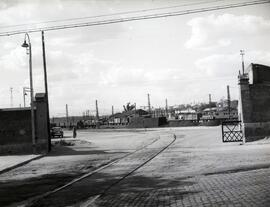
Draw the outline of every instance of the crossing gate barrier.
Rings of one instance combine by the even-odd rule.
[[[237,120],[232,120],[230,121],[223,121],[221,125],[222,129],[222,141],[225,142],[241,142],[243,141],[243,137],[241,121]]]

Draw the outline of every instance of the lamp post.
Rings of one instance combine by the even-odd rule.
[[[26,48],[27,51],[27,48],[29,53],[27,53],[29,56],[29,65],[30,83],[30,87],[31,105],[31,126],[32,142],[33,151],[34,155],[36,152],[36,148],[35,131],[35,122],[34,105],[33,87],[32,70],[32,56],[31,45],[30,38],[28,34],[29,33],[25,33],[25,37],[24,41],[22,45],[22,47]],[[26,40],[28,40],[28,44],[27,42]]]

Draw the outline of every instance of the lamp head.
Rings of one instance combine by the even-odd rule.
[[[24,40],[24,42],[21,46],[25,48],[28,48],[29,46],[30,45],[26,43],[26,40]]]

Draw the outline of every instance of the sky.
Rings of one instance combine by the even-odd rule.
[[[247,67],[251,63],[270,65],[270,4],[259,5],[179,16],[128,22],[54,31],[45,31],[45,38],[50,112],[50,116],[65,116],[65,105],[69,104],[69,115],[82,115],[83,111],[90,110],[90,114],[95,114],[95,100],[98,100],[100,114],[110,114],[112,104],[115,111],[122,111],[125,104],[129,102],[134,103],[139,107],[147,105],[147,94],[150,94],[151,103],[152,107],[164,107],[166,97],[170,106],[175,105],[202,102],[208,102],[208,94],[212,95],[212,101],[218,101],[222,98],[226,98],[226,88],[229,84],[232,99],[238,99],[238,73],[241,68],[241,62],[240,49],[245,50],[244,60]],[[0,0],[0,33],[20,29],[32,28],[38,26],[50,26],[148,14],[178,11],[246,1],[244,0],[199,0],[195,1],[173,0],[56,0]],[[11,95],[10,90],[12,86],[12,107],[18,107],[23,105],[23,87],[29,87],[29,75],[28,56],[21,46],[24,40],[24,33],[19,35],[0,37],[0,108],[7,108],[11,106]],[[33,57],[33,79],[35,92],[44,92],[44,81],[41,40],[41,33],[30,33]],[[138,10],[142,12],[67,21],[44,23],[51,21],[111,14]],[[165,7],[168,9],[144,11],[143,10]],[[30,100],[27,94],[25,102],[29,105]]]

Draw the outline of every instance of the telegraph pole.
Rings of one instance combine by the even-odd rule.
[[[229,118],[230,120],[230,115],[231,109],[230,104],[231,106],[230,92],[229,85],[227,85],[227,94],[228,108]]]
[[[10,103],[11,109],[13,106],[13,89],[14,88],[10,87]]]
[[[112,115],[114,115],[114,106],[112,106]]]
[[[47,119],[47,129],[49,142],[48,143],[48,149],[50,152],[51,148],[51,142],[50,127],[50,123],[49,108],[48,91],[47,78],[47,74],[46,61],[45,44],[44,35],[44,31],[41,31],[42,41],[42,47],[43,61],[44,77],[45,95],[47,107],[47,115],[46,113]]]
[[[209,110],[210,108],[209,113],[213,112],[212,111],[211,102],[211,94],[209,94]]]
[[[96,119],[99,120],[99,116],[98,105],[98,100],[96,100],[95,104],[96,102]]]
[[[165,115],[167,118],[168,114],[168,102],[166,97],[165,102]]]
[[[66,104],[66,120],[68,126],[69,117],[68,110],[68,104]]]
[[[25,88],[23,88],[23,98],[24,108],[26,106],[25,101],[25,95],[27,95],[25,91]]]
[[[242,58],[242,73],[244,76],[244,54],[245,56],[244,50],[240,50],[240,54]]]
[[[96,102],[96,122],[97,120],[96,124],[96,128],[99,128],[99,117],[98,104],[98,100],[96,100],[95,104]]]

